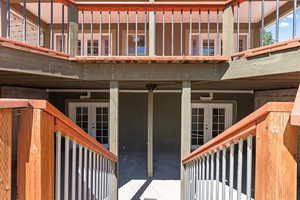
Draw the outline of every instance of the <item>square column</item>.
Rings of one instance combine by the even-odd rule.
[[[148,96],[148,120],[147,127],[148,125],[147,143],[147,173],[148,177],[152,177],[153,175],[153,109],[154,99],[154,95],[153,91],[149,91]]]
[[[223,56],[229,56],[234,53],[234,16],[233,9],[231,5],[227,5],[225,9],[224,8],[223,20],[223,24],[222,28],[223,32],[222,34],[223,48]]]
[[[182,90],[181,111],[181,160],[185,158],[190,153],[191,147],[191,81],[183,81],[182,86]],[[181,199],[184,200],[185,194],[185,178],[184,180],[185,171],[184,167],[181,163],[181,177],[180,175],[181,181]]]
[[[118,112],[119,110],[119,82],[117,81],[110,81],[110,93],[109,112],[109,150],[113,153],[118,156],[118,144],[119,120],[118,122],[119,116]],[[118,166],[117,164],[115,171],[116,171],[116,175],[113,180],[113,188],[117,188],[118,183],[117,179],[118,175]],[[113,200],[117,200],[118,198],[118,189],[115,190],[117,191],[111,191],[113,192],[113,196],[112,198]]]
[[[68,15],[69,39],[69,54],[72,56],[76,56],[77,52],[78,31],[78,11],[76,7],[76,6],[71,4],[71,5],[68,6]]]
[[[118,120],[119,114],[118,116],[119,105],[119,101],[118,103],[119,97],[119,85],[118,81],[110,81],[110,93],[109,112],[109,150],[116,155],[118,155]]]

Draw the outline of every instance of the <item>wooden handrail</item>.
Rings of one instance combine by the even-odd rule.
[[[271,112],[291,112],[293,107],[293,102],[269,102],[260,108],[232,126],[216,137],[200,147],[194,151],[188,156],[182,160],[182,163],[185,164],[201,156],[208,152],[218,149],[236,142],[240,139],[245,138],[250,135],[255,135],[256,131],[256,121],[265,116]]]
[[[12,108],[27,108],[40,109],[46,112],[55,118],[55,130],[61,132],[63,136],[66,136],[75,141],[79,144],[90,149],[91,150],[96,152],[110,160],[116,163],[118,159],[116,155],[115,155],[104,147],[103,145],[98,142],[91,136],[83,130],[70,119],[62,113],[56,108],[47,101],[45,100],[41,100],[19,99],[0,99],[0,109]]]
[[[222,56],[80,56],[76,57],[70,58],[70,60],[78,62],[88,63],[89,62],[100,62],[111,63],[122,62],[126,62],[131,61],[129,62],[144,63],[149,63],[153,62],[157,63],[159,62],[164,63],[168,62],[169,63],[201,63],[205,62],[212,63],[223,63],[228,62],[228,57]]]
[[[194,1],[180,2],[175,1],[165,2],[155,2],[151,3],[147,2],[139,2],[133,1],[129,3],[131,4],[120,2],[122,1],[118,2],[112,3],[112,7],[116,6],[121,8],[122,9],[127,7],[127,11],[130,4],[130,7],[141,7],[141,3],[145,10],[147,7],[156,11],[160,9],[159,6],[167,6],[167,8],[175,8],[181,5],[187,5],[188,7],[192,6],[196,7],[203,6],[221,6],[223,9],[227,6],[233,6],[237,4],[237,3],[241,3],[248,0],[229,0],[225,1],[215,0],[214,1],[192,2]],[[97,4],[99,7],[107,5],[111,2],[107,1],[105,2],[93,1],[85,2],[73,0],[55,0],[55,2],[60,3],[62,3],[66,5],[74,5],[78,8],[80,9],[81,5],[84,4],[89,5],[93,4]],[[152,4],[156,6],[149,5]]]
[[[210,2],[206,1],[208,2],[133,2],[129,4],[120,2],[116,3],[108,2],[76,2],[75,5],[77,6],[78,10],[85,11],[97,10],[100,11],[191,11],[189,10],[197,11],[201,10],[204,11],[208,10],[213,11],[220,10],[220,11],[224,10],[226,4],[227,3],[218,1],[212,2],[214,1]]]
[[[300,38],[295,38],[297,39],[294,39],[277,43],[260,47],[236,53],[231,56],[232,59],[236,58],[245,57],[247,58],[263,54],[275,52],[297,47],[300,47]]]
[[[190,1],[184,2],[178,2],[174,1],[166,2],[129,2],[123,3],[122,1],[113,3],[108,1],[106,2],[92,1],[86,2],[71,0],[56,0],[56,2],[62,3],[66,5],[72,5],[76,6],[80,10],[111,10],[109,11],[116,10],[122,10],[126,11],[131,10],[137,11],[139,10],[158,11],[165,10],[163,11],[172,10],[183,10],[186,8],[190,10],[218,10],[223,10],[227,6],[234,6],[238,3],[241,3],[248,0],[236,0],[218,1],[220,0],[197,2]]]
[[[0,46],[2,46],[10,48],[15,48],[21,50],[39,54],[49,56],[56,57],[60,58],[67,59],[71,56],[70,55],[65,53],[60,52],[46,48],[28,44],[26,43],[12,40],[1,37],[0,38]]]

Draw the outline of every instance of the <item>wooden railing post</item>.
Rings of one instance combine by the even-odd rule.
[[[17,200],[54,200],[54,128],[54,117],[45,112],[40,109],[35,109],[29,108],[21,111],[18,127],[18,136],[17,173]]]
[[[255,171],[256,175],[255,184],[255,200],[296,200],[297,188],[297,163],[296,159],[297,147],[297,128],[290,124],[290,112],[270,112],[265,118],[258,122],[256,138],[256,167]]]
[[[0,109],[0,196],[1,200],[10,200],[11,198],[11,184],[12,168],[12,110],[10,109]]]

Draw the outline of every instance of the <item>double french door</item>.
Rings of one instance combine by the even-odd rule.
[[[232,104],[226,103],[221,104],[211,103],[193,103],[192,106],[192,113],[191,142],[191,146],[192,150],[193,150],[204,144],[219,134],[232,125]]]
[[[85,131],[88,133],[107,148],[109,147],[109,127],[108,129],[109,124],[108,122],[109,116],[108,103],[104,103],[84,102],[73,102],[69,103],[69,115],[72,120]]]

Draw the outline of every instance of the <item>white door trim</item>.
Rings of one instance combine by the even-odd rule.
[[[73,122],[76,123],[76,107],[87,107],[88,109],[88,135],[89,133],[92,137],[96,138],[96,129],[94,128],[92,128],[96,126],[96,108],[99,107],[105,107],[109,109],[109,103],[103,102],[69,102],[68,105],[68,112],[70,119],[72,119]]]
[[[203,108],[204,110],[204,143],[205,143],[212,139],[212,134],[213,126],[212,128],[213,122],[213,112],[212,114],[213,108],[224,108],[225,110],[225,129],[229,128],[232,125],[233,121],[233,104],[231,103],[192,103],[192,109],[195,108]],[[192,150],[200,146],[197,145],[192,145]]]

